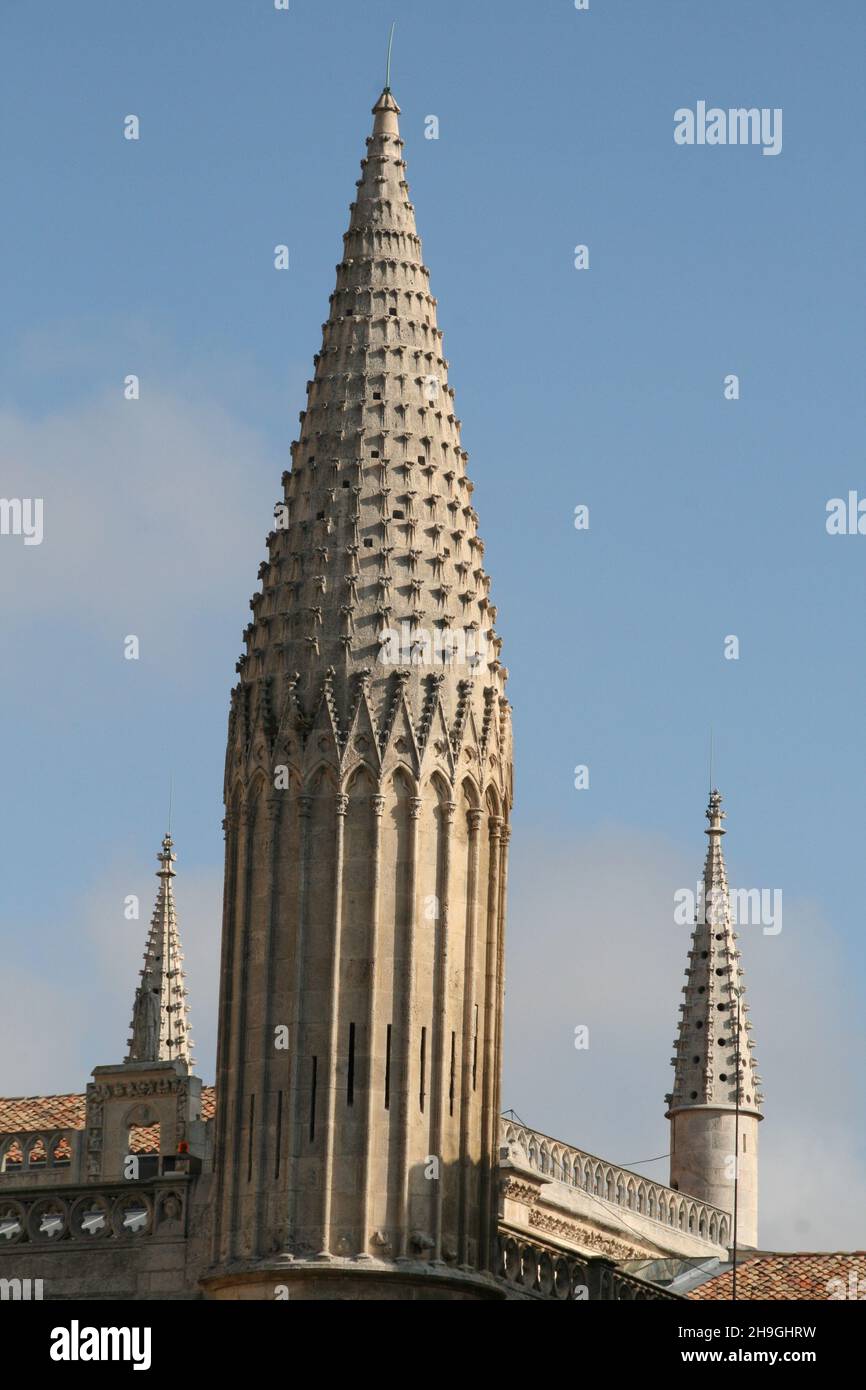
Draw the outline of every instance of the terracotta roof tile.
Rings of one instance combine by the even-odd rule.
[[[866,1296],[866,1251],[824,1253],[786,1252],[759,1254],[746,1258],[737,1268],[737,1300],[776,1300],[819,1301]],[[732,1295],[732,1272],[727,1270],[689,1292],[688,1297],[694,1300],[730,1300]]]
[[[83,1129],[85,1122],[85,1097],[82,1093],[52,1096],[0,1098],[0,1134],[41,1132],[48,1133],[63,1129]],[[134,1130],[130,1146],[131,1151],[137,1153],[155,1152],[157,1145],[157,1127]],[[207,1120],[214,1118],[216,1106],[214,1086],[202,1086],[202,1119]]]
[[[0,1133],[41,1131],[63,1129],[83,1129],[85,1116],[85,1098],[83,1094],[67,1094],[51,1096],[0,1098]]]

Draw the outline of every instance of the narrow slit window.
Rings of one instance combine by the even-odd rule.
[[[472,1068],[472,1087],[474,1092],[477,1086],[478,1039],[478,1006],[477,1003],[474,1007],[473,1055]]]
[[[281,1155],[281,1137],[282,1121],[283,1093],[281,1089],[277,1094],[276,1132],[274,1178],[279,1178],[280,1173]]]
[[[384,1102],[384,1107],[387,1111],[390,1107],[391,1064],[391,1053],[392,1025],[388,1023],[386,1038],[385,1077]]]
[[[425,1098],[426,1066],[426,1027],[422,1027],[421,1031],[420,1052],[420,1072],[419,1103],[421,1112],[424,1111]]]
[[[347,1079],[347,1104],[351,1106],[354,1100],[355,1043],[355,1025],[353,1021],[349,1025],[348,1054]]]
[[[316,1096],[317,1078],[317,1057],[313,1056],[312,1060],[311,1083],[309,1130],[310,1142],[315,1139]]]
[[[455,1085],[456,1036],[452,1030],[451,1037],[450,1065],[449,1100],[449,1113],[452,1117],[454,1113]]]
[[[255,1096],[251,1093],[249,1107],[249,1122],[248,1145],[248,1163],[247,1182],[251,1181],[252,1177],[253,1153],[253,1143],[255,1108]]]

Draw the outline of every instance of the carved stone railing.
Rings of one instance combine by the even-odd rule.
[[[16,1131],[0,1133],[0,1184],[10,1185],[14,1181],[54,1183],[77,1179],[81,1146],[82,1130],[66,1128],[40,1131]]]
[[[500,1144],[518,1146],[531,1167],[552,1181],[559,1182],[621,1209],[720,1246],[728,1245],[730,1238],[730,1214],[671,1188],[532,1130],[517,1122],[503,1117],[500,1121]]]
[[[149,1238],[172,1239],[185,1237],[187,1229],[187,1187],[189,1180],[184,1174],[150,1182],[80,1185],[46,1191],[11,1192],[0,1196],[0,1253],[20,1243],[45,1248],[60,1243],[75,1242],[81,1245],[92,1245],[104,1241],[129,1243]]]
[[[544,1244],[526,1240],[523,1236],[502,1231],[498,1238],[497,1277],[521,1292],[521,1296],[556,1301],[636,1301],[679,1300],[679,1296],[617,1269],[614,1262],[603,1257],[584,1258],[568,1254]]]

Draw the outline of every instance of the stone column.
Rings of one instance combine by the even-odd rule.
[[[445,1179],[444,1144],[446,1079],[448,1075],[448,971],[451,851],[453,823],[456,803],[449,801],[440,804],[439,813],[442,819],[443,848],[439,892],[439,945],[434,993],[436,1036],[435,1048],[436,1074],[432,1099],[433,1106],[432,1151],[439,1161],[439,1171],[433,1190],[433,1261],[440,1261],[442,1254],[442,1221],[443,1191]]]
[[[310,822],[313,800],[312,794],[303,793],[298,798],[299,848],[297,934],[292,987],[289,1070],[290,1074],[289,1093],[287,1099],[287,1154],[286,1175],[288,1198],[286,1218],[289,1235],[293,1237],[298,1208],[298,1160],[300,1153],[303,1123],[300,1111],[301,1044],[304,973],[310,868]]]
[[[398,1113],[401,1126],[401,1146],[399,1210],[400,1254],[404,1257],[408,1255],[409,1227],[410,1140],[410,1088],[412,1045],[412,1024],[414,1009],[414,948],[415,914],[418,854],[418,823],[422,806],[422,797],[416,796],[409,799],[410,828],[410,867],[406,906],[404,966],[405,974],[403,997],[404,1004],[402,1021],[403,1039],[400,1107]]]
[[[503,821],[501,836],[501,842],[497,923],[497,987],[495,1005],[495,1024],[494,1099],[492,1114],[491,1150],[494,1164],[498,1161],[499,1136],[499,1120],[501,1109],[501,1092],[503,1053],[503,1026],[505,979],[505,954],[504,945],[508,868],[508,848],[511,834],[509,825]]]
[[[268,798],[266,805],[267,827],[265,843],[269,859],[269,874],[266,895],[265,933],[262,948],[262,1041],[257,1080],[257,1092],[259,1099],[257,1120],[259,1128],[254,1178],[255,1219],[251,1247],[251,1254],[261,1254],[262,1237],[271,1184],[268,1174],[267,1152],[270,1133],[270,1102],[273,1072],[274,1049],[273,1008],[276,890],[276,881],[282,796],[278,793]]]
[[[472,1109],[475,1102],[472,1084],[474,1041],[474,1011],[477,1001],[475,980],[478,907],[478,877],[480,853],[480,829],[484,816],[483,810],[476,808],[468,811],[468,841],[467,912],[464,987],[462,1077],[460,1108],[460,1139],[459,1244],[458,1262],[462,1265],[468,1262],[468,1209],[471,1172],[470,1138]]]
[[[374,1076],[375,1032],[377,1020],[377,967],[379,943],[379,903],[381,872],[381,848],[382,818],[385,802],[384,795],[375,794],[370,798],[374,815],[372,855],[373,861],[373,877],[371,895],[369,955],[371,966],[367,1020],[368,1066],[365,1125],[364,1183],[362,1197],[361,1224],[361,1254],[369,1259],[370,1221],[370,1208],[375,1172],[373,1156],[373,1146],[375,1129],[373,1113],[374,1099]]]
[[[336,813],[335,827],[333,924],[331,941],[332,953],[329,1006],[326,1113],[323,1161],[322,1224],[322,1254],[330,1254],[330,1231],[333,1196],[333,1184],[335,1133],[335,1113],[339,1035],[339,1017],[345,822],[349,801],[347,794],[339,793],[335,797]]]
[[[245,803],[238,815],[238,842],[233,937],[233,952],[230,992],[232,1050],[229,1059],[225,1089],[219,1103],[225,1105],[229,1139],[225,1150],[228,1160],[227,1187],[223,1215],[225,1226],[223,1246],[229,1260],[237,1254],[237,1224],[239,1205],[239,1171],[242,1123],[247,973],[247,951],[246,932],[249,916],[250,863],[251,853],[251,815],[249,806]]]
[[[495,1026],[494,1006],[498,979],[497,945],[498,941],[500,843],[502,822],[500,817],[492,815],[489,819],[490,850],[487,901],[485,989],[484,1008],[484,1072],[482,1092],[482,1130],[485,1152],[481,1155],[480,1214],[480,1246],[477,1263],[480,1269],[490,1268],[491,1250],[491,1223],[493,1204],[491,1157],[489,1143],[492,1132],[492,1109],[495,1102],[496,1085],[493,1073],[495,1064]]]

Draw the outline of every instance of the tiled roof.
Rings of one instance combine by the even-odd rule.
[[[85,1121],[85,1096],[81,1093],[51,1096],[0,1098],[0,1133],[46,1131],[65,1129],[83,1129]]]
[[[737,1267],[737,1300],[783,1300],[822,1301],[831,1299],[862,1298],[866,1295],[866,1251],[824,1253],[790,1252],[759,1254],[747,1258]],[[732,1272],[728,1270],[693,1289],[687,1296],[694,1300],[730,1300],[732,1295]]]
[[[52,1096],[0,1098],[0,1134],[41,1132],[46,1134],[65,1129],[83,1129],[85,1122],[85,1097],[82,1093]],[[157,1129],[153,1127],[134,1131],[130,1147],[132,1152],[145,1153],[157,1150]],[[202,1086],[202,1120],[213,1119],[216,1107],[214,1086]]]

